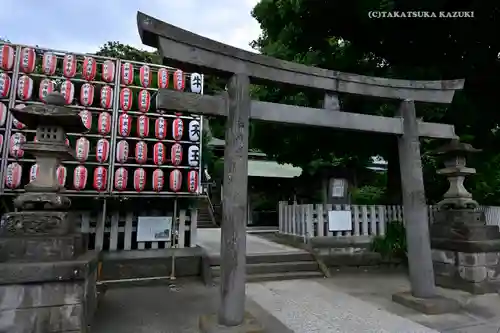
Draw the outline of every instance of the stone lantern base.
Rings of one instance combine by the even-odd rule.
[[[475,294],[481,294],[497,292],[500,288],[500,233],[499,226],[485,225],[484,213],[466,209],[454,209],[434,212],[434,222],[431,226],[430,233],[435,279],[437,285],[442,287],[463,290]]]
[[[67,227],[73,223],[66,212],[31,211],[27,212],[11,213],[4,215],[0,230],[0,332],[25,332],[36,333],[59,332],[88,332],[88,327],[95,311],[97,298],[96,289],[98,253],[93,251],[86,251],[87,245],[83,236]]]

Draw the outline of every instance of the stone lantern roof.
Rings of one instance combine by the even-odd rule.
[[[446,144],[440,147],[434,151],[434,155],[452,155],[457,156],[464,155],[472,153],[480,152],[483,150],[474,148],[471,144],[460,142],[460,139],[453,139]]]
[[[79,133],[87,131],[86,128],[79,117],[75,117],[75,112],[65,106],[66,104],[63,95],[59,93],[53,93],[46,96],[46,104],[42,105],[30,105],[21,109],[17,108],[9,109],[15,118],[30,128],[34,129],[40,126],[54,126],[63,128],[66,132],[75,133]]]

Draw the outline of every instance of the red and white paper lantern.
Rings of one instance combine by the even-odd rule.
[[[86,110],[83,110],[79,112],[79,115],[81,119],[83,124],[87,130],[90,130],[92,126],[92,114],[90,111]]]
[[[102,135],[108,135],[111,129],[111,115],[107,112],[102,112],[99,114],[97,128],[98,133]]]
[[[123,113],[119,115],[118,124],[118,134],[123,137],[127,137],[130,135],[131,129],[131,117],[127,114]]]
[[[90,144],[88,139],[84,137],[80,137],[80,138],[76,140],[75,149],[75,158],[77,161],[84,162],[88,159],[89,151]]]
[[[159,89],[161,89],[168,88],[169,82],[169,73],[167,69],[165,68],[160,68],[158,71],[157,80],[157,84]]]
[[[120,109],[124,112],[128,111],[132,108],[133,100],[133,94],[131,89],[129,88],[123,88],[120,92],[119,100],[120,104]]]
[[[29,174],[29,181],[30,183],[36,180],[37,177],[39,173],[39,167],[36,163],[31,166]]]
[[[13,68],[15,52],[13,47],[9,45],[5,44],[1,45],[0,46],[0,69],[4,70],[5,71],[9,71]]]
[[[183,156],[182,147],[180,144],[176,143],[172,145],[171,150],[171,161],[172,165],[177,166],[181,164]]]
[[[60,165],[56,170],[56,175],[58,182],[60,186],[64,187],[66,183],[67,174],[67,170],[65,166]]]
[[[146,142],[142,141],[140,141],[136,143],[135,150],[135,159],[138,164],[143,164],[147,162],[147,146]]]
[[[3,127],[5,124],[7,116],[8,111],[7,110],[7,106],[3,103],[0,102],[0,127]]]
[[[112,108],[113,102],[113,90],[110,86],[106,85],[101,88],[100,95],[100,106],[105,109],[109,109]]]
[[[26,125],[21,122],[15,118],[13,118],[12,121],[12,126],[16,129],[17,129],[21,130],[26,128]]]
[[[93,180],[93,186],[96,191],[101,192],[105,190],[107,185],[107,170],[106,168],[102,166],[98,166],[94,171]]]
[[[74,94],[74,85],[71,81],[67,80],[61,85],[60,90],[60,91],[64,98],[66,104],[70,104],[73,102]]]
[[[163,170],[159,169],[155,169],[152,175],[152,186],[154,191],[158,192],[162,191],[164,184],[164,174]]]
[[[137,118],[136,128],[137,132],[137,136],[141,138],[147,137],[149,134],[149,119],[146,115],[142,115]]]
[[[10,92],[11,80],[10,76],[6,73],[0,73],[0,98],[7,98]]]
[[[174,140],[178,141],[182,139],[184,128],[183,120],[179,117],[178,117],[174,119],[172,126],[172,136]]]
[[[150,93],[146,90],[141,90],[138,95],[138,107],[139,111],[144,112],[148,112],[150,107],[151,102],[151,98]]]
[[[125,190],[127,185],[128,179],[128,173],[127,169],[121,167],[117,169],[116,169],[115,173],[114,182],[114,186],[116,190],[121,191]]]
[[[93,85],[89,83],[85,83],[81,86],[80,95],[80,104],[83,106],[90,106],[93,104],[94,98],[94,93],[95,89]]]
[[[39,89],[39,93],[38,97],[42,102],[46,102],[46,96],[55,91],[55,83],[53,80],[49,79],[45,78],[47,79],[43,79],[40,83]]]
[[[18,80],[17,93],[19,99],[23,100],[23,101],[31,99],[33,90],[33,81],[30,77],[26,75],[22,75]]]
[[[114,81],[115,73],[115,64],[113,61],[109,60],[105,60],[102,65],[102,79],[104,82],[111,83]]]
[[[198,171],[194,170],[190,170],[187,175],[187,178],[188,192],[193,193],[197,193],[198,191],[199,179],[198,175]]]
[[[36,58],[36,54],[34,49],[32,48],[26,47],[21,50],[21,55],[20,64],[19,68],[21,72],[26,73],[28,74],[33,72],[35,68]]]
[[[103,138],[102,138],[98,140],[96,147],[96,158],[97,162],[101,163],[105,163],[108,160],[109,156],[110,148],[110,144],[108,140]]]
[[[50,52],[45,52],[42,58],[42,70],[45,75],[54,75],[56,71],[57,67],[57,57],[54,53]]]
[[[3,127],[5,124],[7,116],[8,111],[7,110],[7,106],[3,103],[0,102],[0,127]]]
[[[155,165],[160,165],[164,164],[166,156],[165,147],[163,143],[159,142],[158,142],[154,145],[153,150],[153,161]]]
[[[76,75],[77,67],[77,58],[75,55],[71,54],[66,54],[63,59],[63,76],[67,78],[72,78]]]
[[[156,119],[155,124],[155,134],[156,138],[161,140],[165,139],[167,130],[167,121],[162,117],[160,117]]]
[[[129,151],[129,146],[128,142],[124,140],[120,140],[117,144],[116,151],[116,161],[119,163],[126,163],[127,159],[128,161]]]
[[[22,158],[24,155],[24,150],[22,149],[22,145],[27,142],[26,141],[26,137],[21,133],[15,133],[11,135],[11,136],[9,144],[9,155],[17,159],[18,158]]]
[[[133,181],[134,179],[134,190],[138,192],[140,192],[144,190],[146,182],[146,173],[144,169],[143,168],[139,168],[134,171]]]
[[[82,190],[86,187],[88,175],[88,171],[87,168],[82,165],[78,165],[74,170],[73,175],[73,187],[77,190]]]
[[[121,69],[121,83],[125,85],[130,85],[133,83],[134,75],[134,68],[132,64],[127,62],[126,62],[122,64]]]
[[[19,187],[21,181],[22,173],[22,166],[16,162],[10,163],[7,167],[5,174],[5,185],[10,189],[15,189]]]
[[[182,70],[178,69],[174,72],[173,77],[173,81],[174,89],[176,90],[183,91],[185,87],[185,85],[184,74]]]
[[[182,183],[182,175],[180,171],[181,170],[175,169],[170,172],[169,183],[170,190],[173,192],[177,192],[181,189]]]
[[[85,80],[90,81],[94,80],[96,75],[97,69],[97,64],[96,60],[92,57],[86,56],[84,59],[82,69],[82,76]]]
[[[141,66],[139,74],[140,84],[142,87],[147,88],[150,86],[151,82],[151,77],[152,75],[151,70],[149,66],[144,64],[144,65]]]

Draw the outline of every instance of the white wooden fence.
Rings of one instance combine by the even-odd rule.
[[[279,232],[283,234],[299,236],[306,238],[321,236],[369,236],[384,235],[387,222],[394,221],[403,221],[403,211],[402,206],[396,205],[391,206],[375,205],[334,205],[312,204],[291,204],[283,201],[279,203]],[[347,210],[351,211],[352,217],[352,231],[329,231],[328,224],[328,210]],[[485,213],[487,224],[496,225],[500,225],[500,207],[494,206],[483,206],[478,209]],[[432,215],[433,207],[429,205],[429,220],[432,224]]]
[[[153,242],[137,242],[136,237],[138,220],[138,216],[172,216],[171,212],[166,212],[154,211],[147,214],[142,213],[138,214],[133,212],[109,212],[104,220],[101,212],[95,212],[86,211],[76,213],[79,230],[83,233],[88,235],[89,241],[89,249],[93,249],[107,251],[155,249],[162,248],[168,248],[172,246],[171,241]],[[189,211],[180,210],[178,224],[174,226],[178,236],[175,242],[176,247],[183,248],[188,246],[192,247],[196,247],[197,229],[197,210],[193,209]]]

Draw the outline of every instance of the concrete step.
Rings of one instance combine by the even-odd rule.
[[[278,273],[294,272],[317,271],[319,270],[317,263],[313,261],[299,261],[297,262],[284,262],[270,263],[250,264],[246,266],[246,271],[248,275]],[[211,269],[213,278],[220,276],[220,266],[212,266]]]
[[[325,276],[319,272],[311,272],[308,271],[304,272],[294,272],[278,273],[256,274],[246,276],[246,282],[254,282],[273,281],[294,280],[299,279],[320,278]],[[220,279],[221,278],[217,277],[212,281],[216,284],[220,284]]]
[[[304,251],[291,251],[289,252],[266,253],[264,254],[253,254],[247,255],[246,259],[246,263],[249,264],[270,263],[289,262],[308,261],[310,262],[314,260],[311,254]],[[220,266],[220,256],[210,256],[210,266]]]
[[[201,223],[203,224],[199,224],[198,223],[197,228],[216,228],[217,226],[211,223]]]

